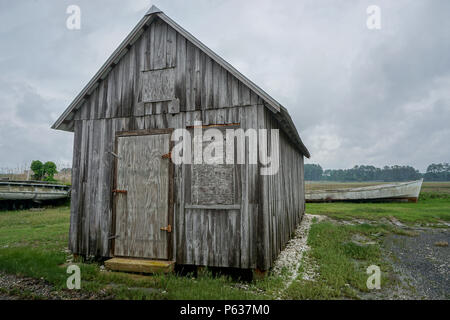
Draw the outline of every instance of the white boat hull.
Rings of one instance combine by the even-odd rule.
[[[420,192],[423,179],[415,181],[380,185],[378,185],[365,187],[329,190],[318,190],[306,192],[305,195],[306,202],[318,202],[341,201],[352,201],[375,200],[405,200],[417,202]]]

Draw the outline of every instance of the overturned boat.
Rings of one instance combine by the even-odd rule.
[[[305,196],[306,202],[321,202],[344,201],[404,201],[417,202],[420,192],[423,179],[419,179],[421,180],[406,182],[385,184],[354,188],[348,188],[328,190],[318,190],[306,191]]]
[[[55,200],[66,198],[70,196],[70,187],[65,185],[55,184],[39,181],[24,181],[4,180],[0,180],[0,201],[17,201],[30,200],[35,202]]]

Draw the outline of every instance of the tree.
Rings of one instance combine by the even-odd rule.
[[[54,178],[54,176],[57,172],[56,168],[56,164],[54,162],[48,161],[43,166],[45,176],[44,179],[46,181],[56,181]]]
[[[49,161],[44,164],[41,161],[37,160],[33,160],[31,164],[30,168],[33,172],[33,179],[36,180],[55,181],[54,176],[57,172],[56,168],[56,164],[53,162]]]
[[[33,172],[33,179],[36,180],[41,180],[43,177],[45,172],[44,171],[44,166],[42,162],[38,160],[33,160],[35,161],[32,161],[30,168]]]
[[[450,181],[450,164],[448,163],[442,163],[436,164],[432,163],[434,164],[429,165],[427,169],[427,171],[424,176],[425,180],[430,181]]]
[[[304,166],[305,180],[312,181],[314,181],[321,180],[323,172],[323,171],[322,167],[318,164],[305,164]]]

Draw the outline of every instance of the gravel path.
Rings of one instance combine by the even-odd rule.
[[[285,288],[288,288],[291,284],[298,276],[298,272],[305,252],[307,252],[310,248],[307,244],[308,234],[314,218],[320,221],[326,218],[325,216],[306,214],[304,214],[302,221],[295,231],[295,235],[287,244],[284,250],[279,255],[276,261],[275,261],[273,270],[274,274],[284,276],[286,280]],[[304,277],[310,278],[310,279],[314,277],[314,271],[311,266],[305,270]]]
[[[450,229],[435,229],[421,230],[417,236],[413,237],[394,235],[388,236],[385,241],[385,248],[395,256],[392,262],[395,270],[402,274],[415,289],[416,293],[418,299],[450,299],[450,281],[449,277],[450,255],[450,248],[444,244],[450,242]],[[440,243],[445,246],[436,245]]]

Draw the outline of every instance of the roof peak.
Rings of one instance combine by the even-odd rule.
[[[79,108],[85,99],[92,94],[99,84],[127,52],[133,44],[142,34],[142,33],[155,19],[157,17],[166,23],[183,37],[189,41],[241,82],[256,94],[262,98],[264,106],[271,110],[275,114],[277,114],[282,127],[290,128],[286,132],[292,139],[293,142],[305,156],[309,157],[309,153],[300,138],[294,124],[287,111],[280,104],[254,83],[243,75],[232,66],[188,32],[167,16],[156,6],[152,5],[145,15],[104,64],[101,68],[76,97],[69,106],[53,125],[52,128],[62,130],[73,131],[75,113]]]
[[[149,15],[151,14],[158,13],[162,12],[159,8],[154,5],[152,5],[145,15]]]

